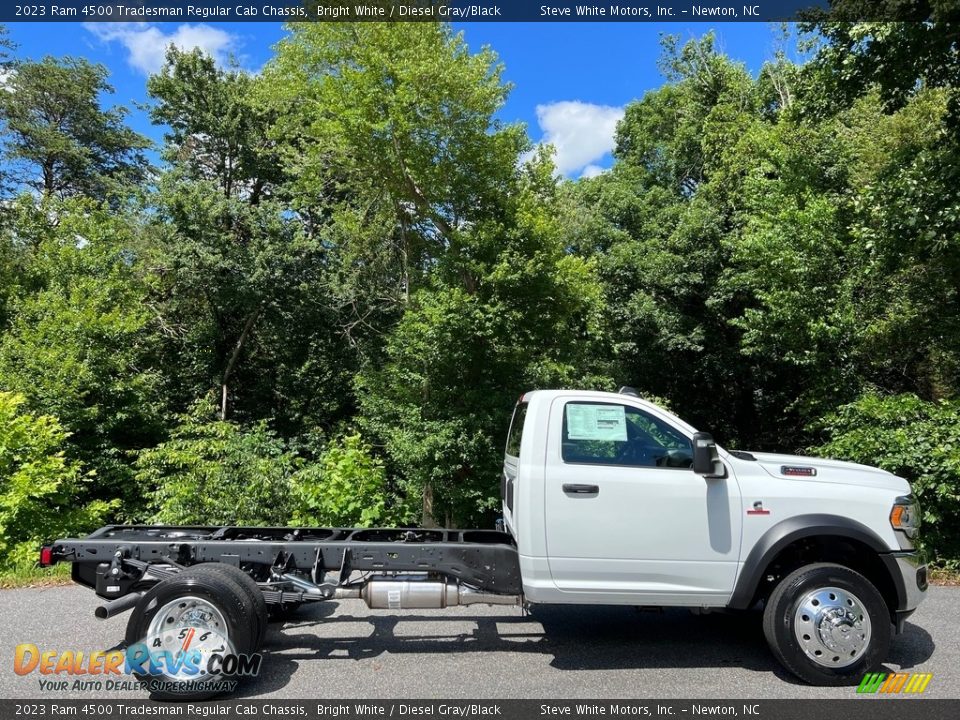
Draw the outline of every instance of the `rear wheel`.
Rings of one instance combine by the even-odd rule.
[[[184,572],[215,573],[236,583],[249,599],[253,609],[253,619],[257,626],[257,647],[261,647],[265,638],[269,619],[268,614],[268,608],[261,591],[256,582],[246,573],[237,567],[219,562],[211,562],[193,566]]]
[[[889,647],[891,622],[887,606],[877,589],[862,575],[846,567],[834,564],[820,563],[805,566],[788,575],[773,591],[764,610],[764,633],[774,655],[785,668],[802,679],[814,685],[844,685],[859,682],[865,673],[879,665],[886,656]]]
[[[215,657],[227,654],[250,654],[258,649],[259,639],[255,608],[249,596],[236,582],[219,572],[188,570],[158,583],[144,594],[131,613],[126,630],[127,660],[135,668],[133,674],[149,688],[154,700],[199,700],[211,698],[225,691],[218,681],[229,680],[222,673],[222,666]]]

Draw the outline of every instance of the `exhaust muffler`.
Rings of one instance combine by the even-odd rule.
[[[369,608],[394,610],[405,609],[439,609],[461,605],[481,604],[518,606],[523,603],[520,595],[503,595],[481,591],[452,582],[417,576],[375,576],[361,585],[336,588],[334,597],[338,599],[354,598],[363,600]]]

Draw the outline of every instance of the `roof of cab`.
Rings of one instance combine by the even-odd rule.
[[[520,402],[530,402],[533,397],[547,399],[551,399],[563,395],[573,394],[583,397],[608,400],[629,397],[643,400],[637,395],[632,395],[624,393],[590,390],[568,389],[543,389],[529,391],[523,394],[520,399]]]
[[[663,416],[669,417],[673,422],[691,433],[696,432],[696,428],[677,415],[663,407],[632,393],[598,391],[592,390],[564,389],[546,389],[528,391],[521,396],[519,402],[530,403],[533,399],[548,403],[557,397],[574,395],[579,398],[608,402],[618,402],[629,401]]]

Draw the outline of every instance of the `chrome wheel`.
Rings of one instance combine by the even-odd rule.
[[[794,632],[802,650],[815,663],[825,667],[840,668],[853,664],[866,652],[871,640],[871,626],[869,614],[861,600],[849,591],[835,587],[824,587],[809,592],[799,602],[794,617]]]
[[[162,663],[164,677],[175,680],[196,680],[198,671],[200,676],[208,675],[210,659],[215,655],[232,652],[228,626],[221,610],[208,600],[195,596],[182,596],[163,605],[149,623],[147,639],[152,653],[163,653]]]
[[[185,596],[169,602],[158,611],[150,622],[148,633],[149,637],[157,637],[175,628],[187,627],[200,628],[214,631],[225,638],[228,633],[227,624],[222,614],[218,608],[207,600],[193,596]]]

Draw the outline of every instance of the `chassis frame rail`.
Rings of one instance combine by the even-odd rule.
[[[107,586],[102,578],[117,568],[121,577],[124,563],[140,568],[156,565],[188,566],[206,562],[222,562],[247,569],[257,567],[319,575],[328,571],[339,572],[342,585],[352,571],[434,573],[490,593],[517,595],[523,591],[516,546],[510,534],[494,530],[306,528],[190,527],[122,525],[103,527],[85,538],[56,540],[51,546],[53,561],[73,562],[72,575],[76,582],[96,589],[99,596],[112,597],[126,593],[128,587]]]

